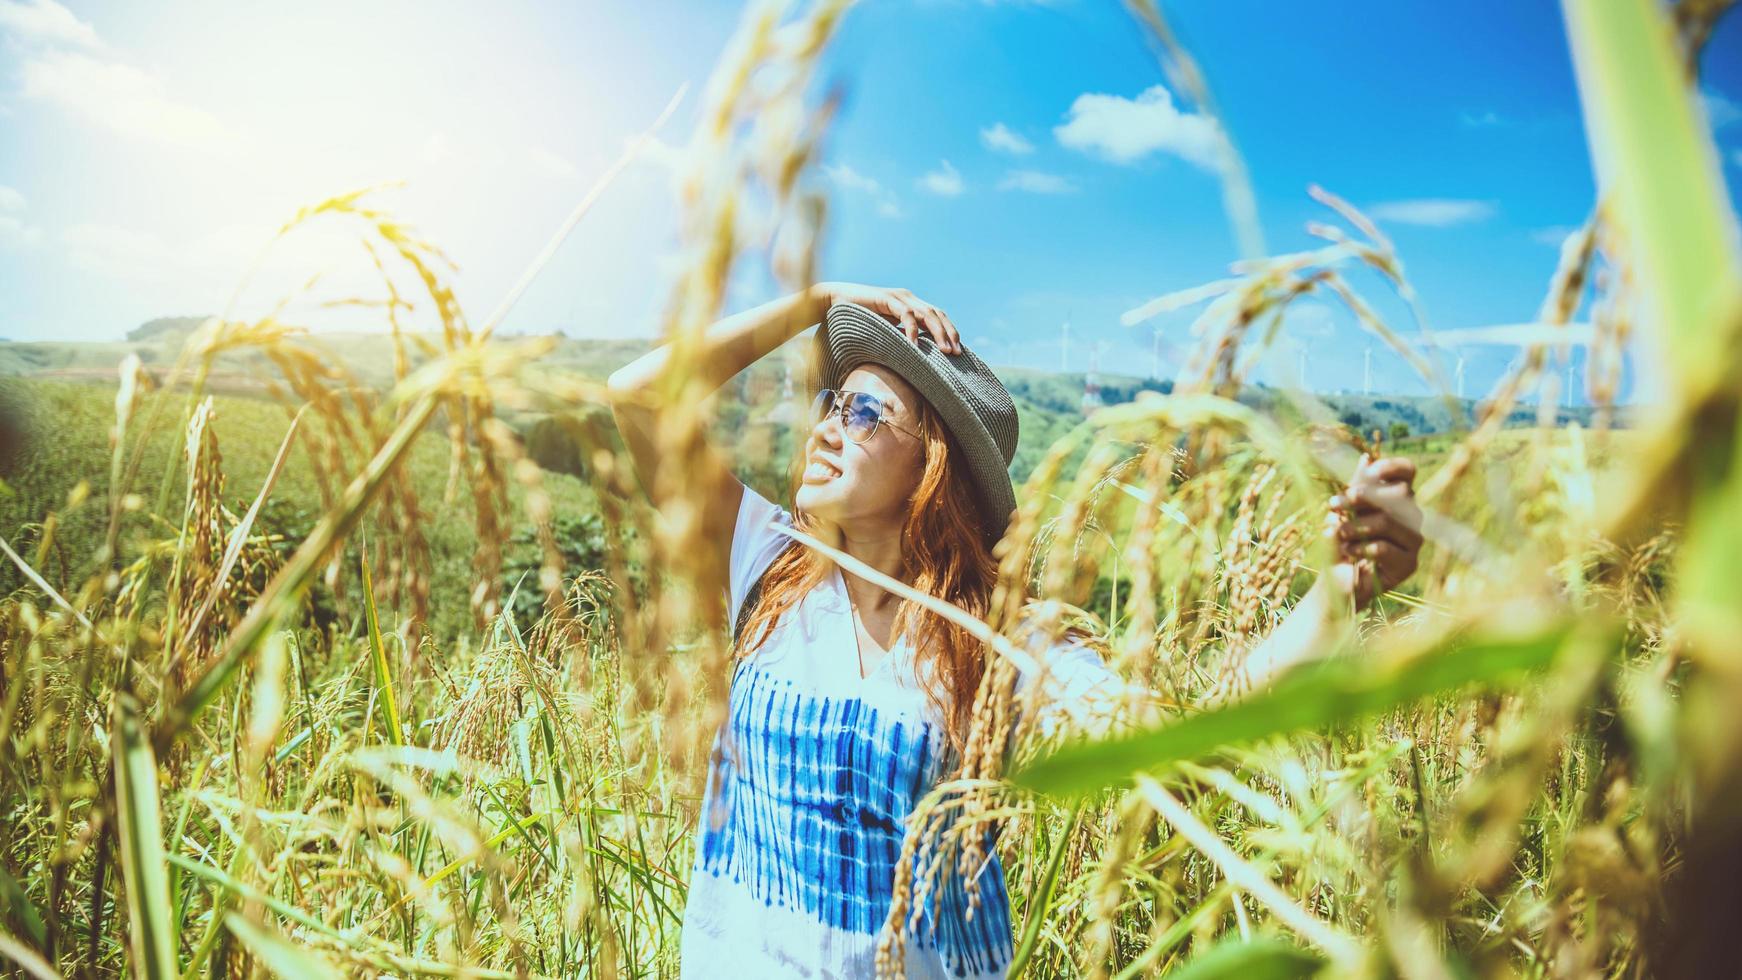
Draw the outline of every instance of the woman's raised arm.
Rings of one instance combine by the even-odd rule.
[[[830,303],[830,291],[822,283],[721,319],[705,330],[695,370],[710,394],[738,373],[797,334],[820,321]],[[658,430],[661,417],[676,407],[659,401],[662,383],[671,367],[672,345],[666,342],[612,373],[608,380],[613,414],[641,484],[651,493],[659,464]],[[705,452],[683,462],[686,480],[726,489],[708,501],[703,513],[704,537],[723,571],[730,552],[732,532],[744,488],[731,472],[728,461],[717,453]]]
[[[712,393],[748,366],[804,330],[822,321],[832,303],[846,301],[858,303],[896,322],[912,340],[923,329],[945,350],[959,350],[959,334],[943,312],[917,298],[909,290],[836,282],[824,282],[722,319],[706,328],[695,367],[705,392]],[[671,344],[662,344],[614,372],[608,380],[613,414],[641,483],[650,492],[659,465],[658,430],[660,416],[675,407],[660,403],[662,384],[671,365]],[[723,571],[730,554],[731,539],[744,488],[723,456],[709,452],[685,461],[685,480],[726,489],[708,501],[703,515],[704,537],[716,549],[714,555]]]

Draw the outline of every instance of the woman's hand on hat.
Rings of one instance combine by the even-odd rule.
[[[1325,535],[1336,541],[1338,560],[1331,570],[1330,580],[1345,594],[1352,595],[1357,606],[1364,607],[1377,595],[1398,586],[1416,571],[1422,544],[1422,513],[1414,498],[1415,464],[1406,457],[1390,457],[1373,460],[1364,454],[1353,478],[1342,493],[1332,497]]]
[[[842,282],[825,282],[816,284],[816,288],[825,301],[825,308],[839,302],[852,302],[880,314],[898,327],[917,346],[922,331],[932,338],[939,350],[949,354],[960,354],[963,350],[959,332],[945,312],[904,288],[882,287]]]

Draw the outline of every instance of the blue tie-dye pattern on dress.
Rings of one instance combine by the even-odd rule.
[[[858,698],[834,698],[802,692],[788,679],[758,668],[754,659],[739,663],[732,680],[728,727],[716,744],[699,845],[698,870],[735,882],[766,906],[800,910],[823,926],[868,936],[880,930],[889,912],[907,815],[941,777],[949,761],[948,748],[930,722],[887,718]],[[980,901],[971,918],[964,878],[947,872],[929,899],[911,943],[921,949],[934,948],[949,973],[962,976],[1002,972],[1011,954],[1009,912],[1002,869],[994,856],[980,872]]]

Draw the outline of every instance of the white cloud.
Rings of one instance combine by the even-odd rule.
[[[1030,141],[1010,129],[1001,121],[989,127],[981,129],[979,134],[982,144],[990,150],[1018,155],[1025,155],[1033,152],[1034,146]]]
[[[1158,84],[1144,91],[1135,100],[1108,94],[1086,93],[1077,97],[1070,108],[1067,122],[1054,128],[1055,137],[1066,147],[1094,154],[1116,163],[1129,164],[1157,152],[1170,153],[1206,169],[1215,169],[1223,142],[1219,127],[1208,117],[1178,110],[1167,88]]]
[[[1700,99],[1711,128],[1715,130],[1721,129],[1742,119],[1742,107],[1734,101],[1719,93],[1709,89],[1702,89]]]
[[[998,190],[1014,190],[1042,194],[1061,194],[1074,193],[1077,189],[1076,185],[1068,179],[1058,175],[1029,170],[1012,170],[1005,175],[998,185]]]
[[[1477,222],[1492,216],[1496,210],[1493,202],[1462,199],[1414,199],[1384,202],[1366,209],[1374,219],[1400,224],[1440,227]]]
[[[41,230],[27,222],[17,213],[25,211],[26,203],[23,195],[13,188],[0,184],[0,249],[9,250],[33,248],[41,241]]]
[[[52,45],[66,45],[90,48],[99,48],[101,43],[93,27],[53,0],[0,0],[0,29],[21,40]]]
[[[866,194],[877,200],[876,209],[878,214],[887,218],[899,218],[905,215],[894,194],[888,191],[875,179],[860,173],[847,164],[834,165],[825,165],[823,169],[826,177],[837,186],[847,191]]]
[[[1460,113],[1460,122],[1465,126],[1471,128],[1482,128],[1503,126],[1507,122],[1500,116],[1492,110],[1476,111],[1466,110]]]
[[[121,134],[207,152],[231,150],[237,141],[214,116],[204,110],[171,99],[157,77],[127,65],[99,60],[82,54],[57,52],[28,60],[22,69],[23,95],[56,105]]]
[[[922,189],[940,196],[953,197],[962,194],[965,189],[964,183],[959,173],[947,160],[942,160],[940,169],[924,174],[917,182]]]
[[[12,214],[0,214],[0,250],[19,250],[33,248],[41,242],[41,230]]]
[[[823,169],[826,176],[837,185],[845,189],[861,191],[872,194],[882,194],[881,184],[874,179],[861,174],[847,164],[825,165]]]

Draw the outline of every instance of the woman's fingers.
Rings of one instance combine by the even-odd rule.
[[[1355,542],[1370,540],[1387,540],[1401,547],[1419,549],[1424,540],[1417,526],[1413,526],[1386,511],[1376,510],[1349,517],[1339,524],[1339,535],[1344,541]]]
[[[1381,483],[1401,481],[1406,484],[1411,484],[1416,475],[1416,467],[1414,461],[1407,457],[1386,457],[1374,461],[1367,466],[1365,473],[1375,483]]]
[[[1406,457],[1388,457],[1370,462],[1357,476],[1353,482],[1357,485],[1376,486],[1395,483],[1411,487],[1416,474],[1414,461]]]
[[[943,312],[935,307],[927,306],[922,310],[928,331],[939,349],[947,353],[956,353],[956,345],[952,335],[953,332]]]
[[[963,349],[960,334],[952,319],[940,309],[939,314],[943,321],[955,353],[960,353]]]
[[[1358,499],[1368,495],[1415,497],[1415,460],[1409,460],[1408,456],[1386,456],[1380,460],[1366,461],[1359,467],[1355,468],[1355,479],[1348,481],[1348,493]]]
[[[1347,518],[1372,514],[1383,514],[1409,529],[1418,531],[1422,522],[1421,512],[1413,497],[1413,491],[1407,483],[1387,482],[1376,485],[1352,485],[1343,492],[1331,498],[1330,508]]]
[[[1380,591],[1389,589],[1407,579],[1416,569],[1418,553],[1416,549],[1404,548],[1388,540],[1378,539],[1346,545],[1346,550],[1361,564],[1369,562],[1375,567]]]
[[[917,345],[920,328],[920,322],[914,310],[906,305],[898,302],[891,302],[891,313],[896,317],[898,329],[902,331],[909,341]]]
[[[930,337],[940,350],[950,353],[961,353],[959,334],[942,311],[915,298],[911,303],[894,296],[889,296],[882,305],[908,340],[917,346],[922,333]]]
[[[1336,539],[1339,561],[1334,568],[1336,584],[1353,593],[1358,604],[1365,605],[1373,596],[1403,582],[1416,570],[1423,541],[1421,533],[1422,513],[1414,499],[1413,482],[1417,471],[1412,460],[1401,456],[1370,460],[1364,457],[1346,489],[1330,499],[1331,513],[1327,533]]]
[[[1399,482],[1372,483],[1357,482],[1351,484],[1342,492],[1331,498],[1331,507],[1336,510],[1352,513],[1363,513],[1382,508],[1389,504],[1396,504],[1413,498],[1413,490],[1408,484]]]
[[[1336,592],[1352,597],[1357,606],[1363,607],[1376,595],[1374,562],[1367,560],[1343,560],[1332,566],[1327,574]]]
[[[1370,492],[1387,485],[1397,485],[1403,487],[1407,493],[1413,494],[1412,484],[1416,474],[1414,461],[1406,457],[1386,457],[1371,461],[1363,455],[1363,460],[1349,482],[1349,490]]]
[[[920,299],[909,290],[899,288],[855,287],[861,293],[851,294],[845,289],[840,289],[834,299],[849,299],[883,314],[917,347],[922,334],[930,337],[941,351],[954,354],[962,352],[960,335],[953,323],[941,309]]]
[[[940,350],[949,351],[953,348],[946,324],[947,320],[942,311],[934,305],[920,299],[909,290],[900,289],[896,299],[912,312],[920,328],[931,337]],[[911,340],[917,344],[919,333],[918,328],[909,334]]]
[[[943,351],[948,352],[952,351],[952,343],[949,336],[949,332],[944,322],[942,312],[933,307],[928,307],[926,311],[926,321],[929,332],[938,348]]]

